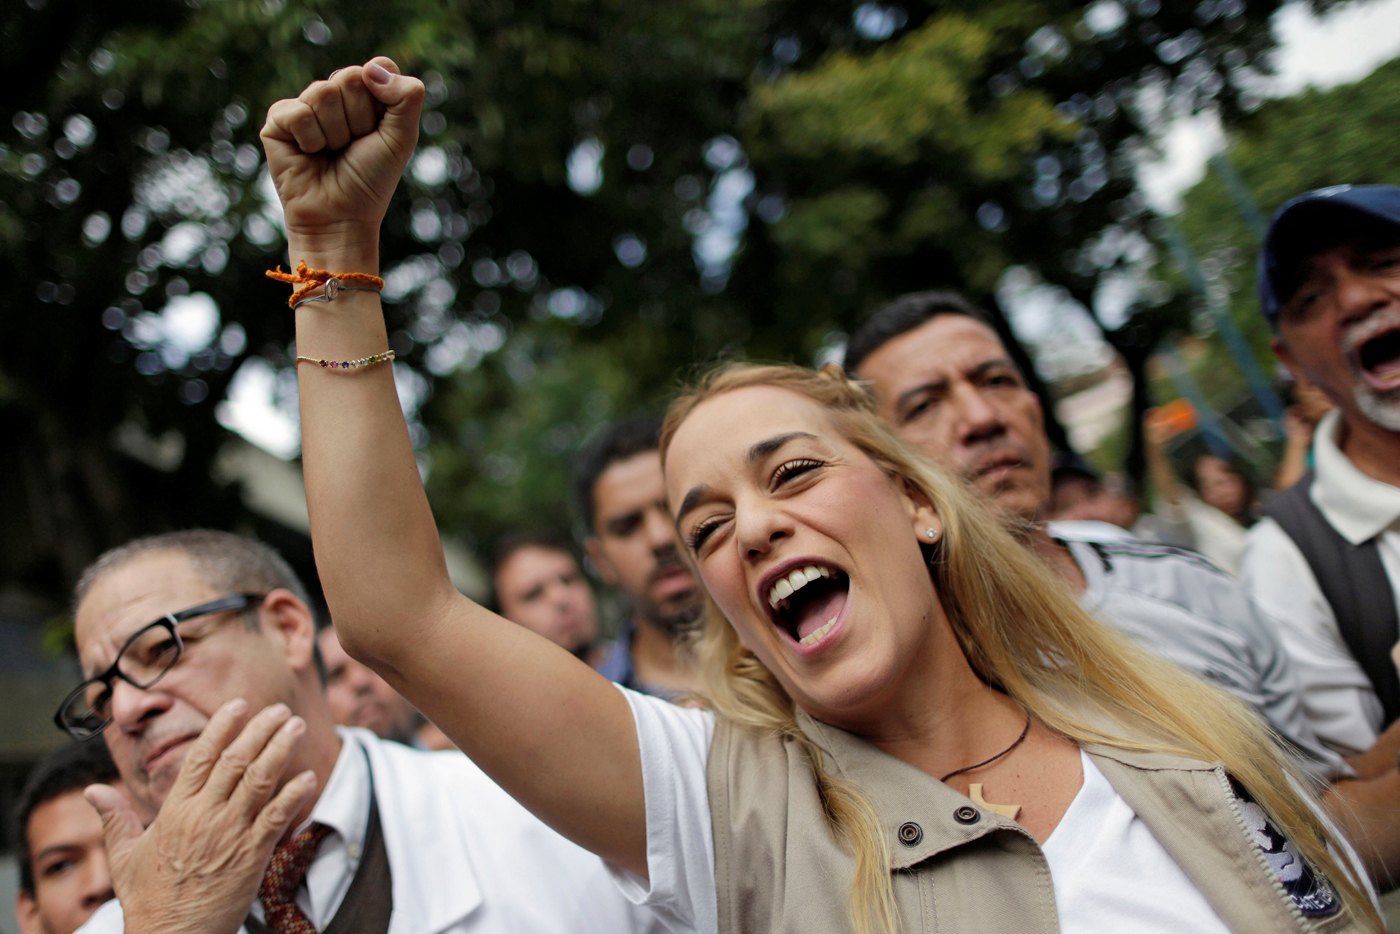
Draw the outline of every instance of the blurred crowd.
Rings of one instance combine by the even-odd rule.
[[[625,896],[625,869],[610,867],[535,818],[529,790],[497,785],[403,695],[404,677],[389,661],[348,655],[332,622],[319,627],[300,581],[270,547],[226,533],[193,529],[134,541],[103,556],[85,573],[74,597],[77,647],[86,677],[55,718],[74,739],[38,765],[19,801],[21,884],[16,911],[22,934],[114,931],[161,884],[171,918],[209,914],[209,930],[288,931],[675,930],[665,911]],[[1284,452],[1277,474],[1265,483],[1226,451],[1209,447],[1172,457],[1172,442],[1193,427],[1189,406],[1151,410],[1144,421],[1151,495],[1121,474],[1103,474],[1073,453],[1052,451],[1041,410],[991,316],[952,291],[909,294],[875,310],[848,343],[843,364],[902,443],[963,479],[1086,610],[1148,652],[1224,689],[1248,706],[1357,854],[1371,886],[1384,891],[1400,883],[1400,681],[1392,655],[1400,634],[1400,188],[1361,185],[1300,194],[1274,216],[1260,259],[1260,297],[1278,358],[1292,376]],[[666,490],[659,417],[620,420],[590,440],[574,466],[573,517],[553,516],[501,540],[492,558],[493,610],[627,689],[697,710],[708,704],[695,668],[695,635],[717,607],[707,600]],[[157,814],[200,808],[209,815],[204,874],[203,888],[150,866]],[[246,815],[246,835],[271,834],[257,816],[280,808],[297,833],[268,860],[258,848],[219,850],[220,821]],[[595,587],[614,588],[626,609],[617,633],[604,638]],[[259,749],[285,743],[286,772],[257,776]],[[1280,872],[1301,917],[1317,907],[1319,895],[1296,895]],[[256,781],[221,771],[234,751]]]

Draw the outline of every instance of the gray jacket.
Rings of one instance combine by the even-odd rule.
[[[1298,765],[1322,781],[1354,775],[1343,759],[1319,740],[1301,702],[1300,686],[1271,620],[1261,612],[1238,582],[1197,553],[1172,546],[1095,534],[1092,523],[1050,524],[1049,532],[1068,546],[1088,584],[1079,601],[1085,608],[1158,655],[1217,684],[1257,710],[1278,735],[1292,745]]]

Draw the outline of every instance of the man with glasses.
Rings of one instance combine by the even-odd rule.
[[[315,647],[315,627],[304,590],[287,564],[268,547],[222,532],[187,531],[138,540],[104,555],[82,577],[76,593],[76,641],[86,680],[65,701],[56,719],[72,736],[108,745],[132,801],[101,784],[86,791],[102,818],[116,900],[102,907],[81,930],[90,934],[127,930],[167,934],[359,932],[480,932],[633,931],[653,923],[622,899],[600,861],[539,823],[459,753],[421,753],[358,729],[336,729],[325,698]]]

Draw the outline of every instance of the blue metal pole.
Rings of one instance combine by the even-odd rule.
[[[1262,243],[1268,225],[1253,195],[1238,173],[1226,152],[1222,150],[1209,158],[1209,165],[1221,179],[1244,220]]]
[[[1281,434],[1283,428],[1284,406],[1260,368],[1243,335],[1224,304],[1213,299],[1204,273],[1197,258],[1178,228],[1171,220],[1163,218],[1161,229],[1177,264],[1187,275],[1193,288],[1205,303],[1229,351],[1243,373],[1253,393]]]
[[[1157,351],[1166,366],[1169,375],[1180,396],[1190,402],[1196,410],[1197,417],[1204,440],[1214,454],[1224,460],[1230,460],[1235,452],[1229,442],[1218,416],[1208,404],[1191,374],[1184,360],[1175,345]]]

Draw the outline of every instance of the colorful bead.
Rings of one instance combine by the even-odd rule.
[[[391,361],[395,359],[395,352],[391,350],[350,361],[335,361],[299,356],[295,358],[295,363],[306,362],[314,363],[323,368],[339,369],[346,370],[365,367],[378,363]]]

